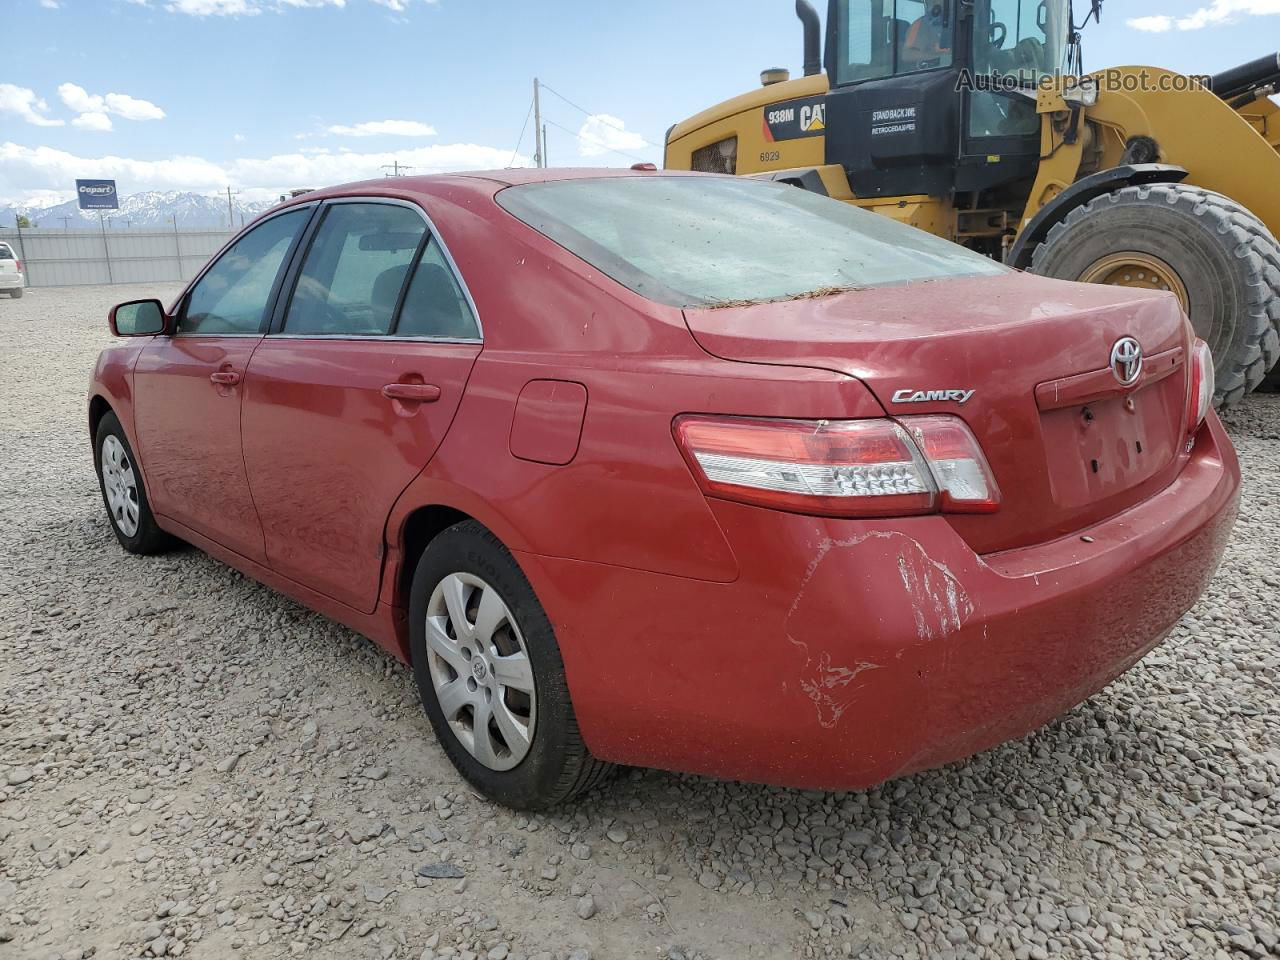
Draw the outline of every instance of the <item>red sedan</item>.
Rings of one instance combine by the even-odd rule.
[[[121,340],[101,353],[89,392],[89,424],[104,497],[119,543],[138,554],[185,541],[366,635],[411,665],[442,748],[477,789],[514,807],[544,807],[571,798],[620,762],[809,788],[857,788],[961,758],[1032,730],[1097,691],[1156,645],[1201,593],[1218,564],[1236,515],[1240,468],[1214,411],[1212,361],[1170,294],[1055,281],[1014,272],[947,242],[806,191],[748,179],[649,172],[520,171],[370,181],[306,194],[264,215],[225,247],[167,310],[154,299],[116,306],[110,324]]]

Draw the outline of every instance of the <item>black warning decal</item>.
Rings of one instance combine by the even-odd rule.
[[[876,110],[871,113],[871,136],[881,136],[908,133],[912,133],[916,131],[917,111],[915,106],[893,108]]]
[[[825,95],[778,103],[765,107],[763,113],[763,132],[766,142],[790,140],[823,135],[825,131],[826,111]]]

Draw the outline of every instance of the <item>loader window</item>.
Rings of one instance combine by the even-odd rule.
[[[1063,0],[977,0],[974,7],[974,23],[972,36],[974,73],[979,74],[1017,76],[1029,83],[1035,83],[1041,76],[1059,73],[1064,68],[1069,29],[1069,5]]]
[[[501,190],[496,199],[503,208],[605,274],[649,300],[684,307],[789,299],[837,289],[903,284],[923,280],[1006,272],[1007,268],[979,254],[893,220],[793,186],[749,179],[701,176],[596,178],[524,184]]]
[[[836,5],[837,61],[834,65],[837,84],[857,82],[949,66],[952,61],[953,18],[951,14],[951,0],[840,0]]]

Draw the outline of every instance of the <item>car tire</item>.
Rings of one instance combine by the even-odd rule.
[[[158,527],[150,508],[141,472],[137,467],[132,449],[116,415],[110,411],[102,417],[95,432],[94,459],[102,495],[112,529],[121,545],[128,552],[141,555],[157,554],[173,548],[179,541]]]
[[[1222,409],[1233,406],[1261,383],[1280,357],[1280,246],[1261,221],[1243,206],[1220,194],[1187,184],[1154,184],[1127,187],[1099,196],[1072,211],[1050,230],[1033,255],[1032,272],[1062,279],[1099,279],[1103,274],[1127,276],[1126,256],[1141,270],[1143,261],[1171,274],[1164,289],[1176,286],[1197,334],[1209,344],[1215,360],[1215,406]],[[1116,261],[1122,266],[1109,271],[1107,261]]]
[[[24,292],[23,288],[15,288],[9,291],[10,297],[14,299],[19,299],[23,297]]]
[[[554,630],[533,589],[509,551],[485,526],[471,520],[449,527],[432,540],[418,562],[410,593],[410,636],[412,664],[424,709],[445,753],[465,779],[486,797],[510,807],[529,810],[549,809],[600,783],[613,767],[591,756],[579,731]]]

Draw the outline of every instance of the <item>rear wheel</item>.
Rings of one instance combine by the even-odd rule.
[[[1213,351],[1217,386],[1215,405],[1230,408],[1261,383],[1280,356],[1280,246],[1261,222],[1243,207],[1223,195],[1182,183],[1126,187],[1099,197],[1074,210],[1052,228],[1033,254],[1032,270],[1044,276],[1174,292],[1197,332]]]
[[[473,520],[443,530],[426,548],[415,572],[410,599],[412,663],[423,706],[444,750],[461,774],[485,796],[509,806],[526,809],[546,809],[568,800],[599,782],[612,767],[592,757],[582,740],[569,695],[564,669],[552,626],[514,558],[491,532]]]
[[[22,298],[24,291],[21,287],[10,289],[9,293],[10,297],[14,299],[18,299]]]

